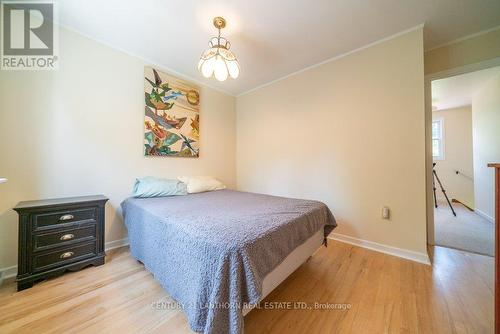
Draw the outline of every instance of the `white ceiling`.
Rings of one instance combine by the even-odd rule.
[[[487,69],[447,78],[433,81],[432,84],[432,105],[434,110],[443,110],[471,105],[473,96],[490,80],[495,77],[500,75],[500,66]]]
[[[500,1],[496,0],[219,0],[179,0],[175,1],[155,0],[65,0],[59,2],[59,18],[62,24],[89,37],[147,60],[179,74],[236,95],[309,66],[358,48],[425,22],[425,47],[428,49],[455,39],[497,26],[500,22]],[[238,57],[242,69],[240,77],[222,82],[203,78],[196,68],[200,54],[206,48],[209,38],[217,33],[212,24],[212,18],[219,15],[224,16],[229,23],[222,33],[232,42],[232,49]]]

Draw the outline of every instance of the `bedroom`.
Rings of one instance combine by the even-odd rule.
[[[314,12],[307,1],[237,1],[175,2],[61,1],[54,6],[53,45],[56,69],[10,68],[13,56],[3,53],[0,74],[0,198],[0,332],[34,331],[49,332],[102,330],[140,332],[191,332],[188,312],[172,305],[173,288],[155,269],[135,251],[148,246],[147,237],[131,244],[121,204],[130,197],[137,178],[156,177],[150,186],[183,192],[197,185],[177,181],[179,177],[212,176],[228,189],[140,200],[145,203],[176,201],[179,224],[183,213],[202,223],[216,217],[221,230],[233,221],[260,222],[265,222],[279,216],[279,207],[294,208],[294,221],[301,217],[296,207],[318,202],[271,201],[242,199],[238,206],[230,191],[318,201],[326,217],[308,220],[314,227],[302,223],[312,244],[303,243],[305,237],[287,238],[280,228],[276,238],[284,237],[284,242],[256,248],[264,254],[280,254],[271,266],[277,278],[265,280],[265,274],[257,277],[258,300],[270,292],[257,310],[217,324],[234,325],[228,332],[284,332],[382,332],[391,327],[396,332],[493,332],[493,260],[432,246],[428,225],[432,223],[432,193],[429,181],[430,110],[426,98],[431,78],[500,65],[500,5],[494,1],[441,0],[432,2],[379,0],[350,3],[339,1],[317,3]],[[33,261],[52,250],[36,250],[35,238],[40,235],[34,217],[42,211],[74,216],[66,222],[79,224],[74,207],[61,209],[23,201],[67,199],[58,205],[84,205],[66,198],[101,195],[110,200],[94,199],[96,223],[88,242],[101,257],[81,260],[98,264],[46,279]],[[188,140],[174,138],[173,151],[186,152],[193,156],[158,156],[151,152],[155,140],[178,128],[152,125],[146,97],[157,83],[154,68],[162,84],[177,81],[199,94],[171,97],[200,116],[181,116]],[[238,60],[240,72],[236,79],[205,78],[197,65],[211,38],[219,33],[212,20],[221,15],[227,24],[219,31]],[[321,247],[320,225],[326,225],[329,210],[338,225],[328,237],[328,248]],[[57,257],[74,252],[72,240],[52,247]],[[221,209],[200,211],[206,203],[195,207],[196,198],[217,202]],[[194,234],[217,238],[218,230],[202,225]],[[66,259],[57,259],[52,268],[75,265],[73,254]],[[254,233],[229,231],[229,235],[244,243]],[[19,33],[17,47],[33,37],[24,38],[22,24],[8,28]],[[196,257],[199,243],[188,244],[183,255]],[[5,19],[2,11],[2,51],[6,51]],[[206,179],[197,186],[217,188],[218,182]],[[294,249],[298,251],[283,268],[278,266]],[[56,233],[57,238],[76,233],[50,230],[46,233]],[[470,307],[455,306],[454,300],[464,300]],[[17,292],[18,283],[33,286]],[[302,305],[327,309],[300,309]],[[157,117],[169,114],[160,109]],[[229,194],[218,200],[215,194]],[[225,312],[209,313],[226,316]]]

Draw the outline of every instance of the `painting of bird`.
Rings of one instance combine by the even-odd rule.
[[[145,67],[145,88],[144,155],[149,156],[162,156],[199,157],[199,129],[200,97],[198,88],[190,83],[149,67]],[[190,122],[186,122],[189,118]]]

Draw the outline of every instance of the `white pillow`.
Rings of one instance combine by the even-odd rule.
[[[222,183],[213,177],[205,176],[183,176],[178,178],[178,180],[186,184],[188,193],[196,193],[224,189],[227,187]]]

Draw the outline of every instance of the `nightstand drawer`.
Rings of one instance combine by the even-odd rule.
[[[33,256],[33,268],[34,272],[43,271],[52,267],[55,267],[66,264],[92,257],[96,255],[96,242],[92,242],[88,243],[83,243],[69,247],[64,248],[56,251],[53,251]]]
[[[80,222],[96,222],[96,210],[95,206],[90,208],[67,210],[63,210],[55,212],[35,214],[33,215],[34,229],[37,230],[41,230],[51,228],[60,227],[64,224],[68,224]]]
[[[98,266],[104,264],[105,260],[104,242],[105,238],[105,205],[108,200],[105,196],[100,195],[27,201],[19,202],[14,209],[19,215],[18,271],[17,282],[18,291],[31,287],[36,281],[61,274],[67,271],[74,271],[82,269],[90,265]]]
[[[33,236],[33,249],[35,252],[45,250],[51,248],[80,242],[84,241],[95,240],[96,236],[96,224],[91,224],[93,225],[89,225],[70,229],[66,229],[54,232],[49,232],[41,234],[37,234]]]

